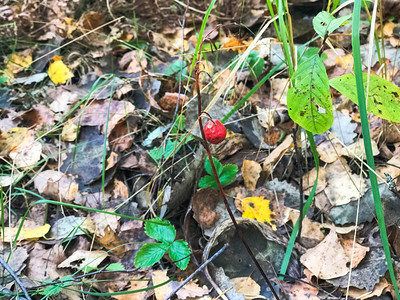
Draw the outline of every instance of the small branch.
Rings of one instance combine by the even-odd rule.
[[[217,257],[227,248],[228,244],[224,244],[224,246],[219,250],[210,258],[205,262],[195,271],[188,277],[174,290],[173,290],[165,300],[168,300],[174,295],[185,285],[198,273],[204,269],[207,265]]]
[[[8,262],[4,261],[2,257],[0,255],[0,263],[9,273],[14,279],[17,284],[19,285],[25,296],[25,297],[27,300],[31,300],[31,298],[25,287],[19,278],[15,273],[10,267],[7,263]]]
[[[213,161],[212,156],[209,145],[206,139],[201,118],[202,114],[201,99],[200,86],[199,73],[200,75],[199,65],[201,50],[202,45],[205,39],[208,39],[208,35],[212,32],[219,27],[216,27],[204,38],[200,46],[200,49],[195,68],[195,76],[196,82],[195,82],[198,101],[198,118],[199,126],[204,146],[206,150],[213,173],[221,196],[224,202],[224,204],[228,213],[237,233],[248,253],[252,260],[264,279],[277,300],[279,300],[279,297],[261,266],[257,260],[240,229],[231,209],[228,202],[225,194],[222,187],[215,165]]]

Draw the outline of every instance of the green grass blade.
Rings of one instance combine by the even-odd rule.
[[[312,203],[317,186],[318,181],[319,169],[319,159],[318,154],[313,136],[311,132],[307,131],[306,130],[308,139],[310,143],[310,148],[311,148],[315,164],[317,175],[312,189],[304,205],[303,210],[303,220],[306,215]],[[299,217],[297,221],[293,228],[281,266],[280,274],[284,275],[286,273],[294,246],[295,242],[299,229],[300,221]],[[283,276],[280,276],[280,279],[283,280]]]
[[[362,0],[355,0],[353,12],[352,37],[352,43],[354,63],[354,68],[356,80],[358,101],[359,105],[363,138],[367,161],[369,167],[369,173],[374,202],[380,233],[391,280],[396,294],[397,299],[400,299],[400,295],[395,276],[390,253],[390,249],[385,224],[383,210],[380,197],[377,179],[375,172],[375,167],[369,129],[365,91],[364,91],[361,56],[360,51],[360,39],[359,35],[360,13]]]
[[[281,40],[283,44],[283,49],[285,58],[285,62],[286,62],[289,68],[289,72],[290,76],[294,73],[294,69],[290,54],[289,46],[288,42],[287,37],[286,25],[284,19],[284,13],[283,8],[284,10],[284,5],[283,0],[279,0],[278,3],[279,3],[278,7],[279,27],[281,36]]]

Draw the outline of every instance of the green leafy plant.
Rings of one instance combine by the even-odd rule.
[[[249,71],[254,78],[258,78],[261,74],[263,70],[264,66],[264,59],[259,56],[259,52],[255,50],[252,50],[240,67],[241,68],[249,70]],[[232,64],[231,69],[235,67],[237,63],[233,63],[235,64]],[[236,59],[238,58],[234,58],[234,60]],[[239,54],[242,55],[244,54]]]
[[[186,269],[190,259],[190,250],[187,243],[183,240],[175,240],[176,234],[175,228],[171,225],[169,221],[158,218],[151,220],[157,222],[151,222],[147,221],[145,224],[145,231],[148,236],[160,242],[161,243],[149,243],[142,246],[136,255],[134,263],[135,267],[147,267],[151,266],[160,260],[167,251],[171,259],[182,270]]]
[[[217,171],[218,175],[220,181],[222,186],[228,185],[230,183],[235,179],[239,168],[235,165],[230,164],[226,165],[222,165],[217,158],[213,157],[213,161]],[[199,188],[205,188],[210,187],[213,189],[218,189],[218,185],[213,173],[209,158],[207,157],[205,161],[205,169],[208,174],[200,179],[199,184]]]

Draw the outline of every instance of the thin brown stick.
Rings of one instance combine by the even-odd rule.
[[[241,231],[230,207],[218,176],[218,173],[212,158],[212,156],[209,145],[206,139],[203,127],[201,115],[202,115],[201,98],[199,79],[200,72],[198,63],[196,63],[195,72],[195,80],[196,89],[198,104],[198,119],[199,125],[204,147],[205,147],[209,160],[220,194],[224,202],[224,204],[228,213],[237,233],[248,253],[254,263],[269,287],[275,298],[275,299],[279,300],[280,299],[278,295],[264,271],[253,253],[245,238]],[[200,61],[200,53],[197,60]],[[202,46],[202,42],[200,48],[200,50]],[[205,39],[208,37],[206,35]]]

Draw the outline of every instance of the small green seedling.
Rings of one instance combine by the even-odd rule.
[[[213,161],[215,165],[218,175],[220,181],[222,186],[228,185],[230,183],[235,179],[239,168],[235,165],[229,164],[224,166],[219,162],[217,158],[213,157]],[[216,180],[212,171],[211,165],[208,156],[205,162],[205,170],[209,175],[203,176],[199,182],[199,188],[205,188],[210,187],[213,189],[218,189],[218,186]]]
[[[187,267],[190,260],[190,250],[187,243],[183,240],[175,240],[176,234],[175,228],[171,225],[169,221],[156,218],[145,222],[145,231],[148,236],[160,242],[161,243],[149,243],[142,246],[136,255],[134,263],[135,267],[150,267],[161,259],[167,251],[171,259],[181,270],[185,270]]]

